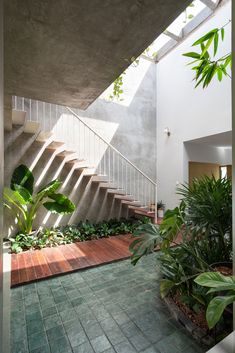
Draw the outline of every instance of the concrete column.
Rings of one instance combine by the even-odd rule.
[[[2,196],[3,186],[4,164],[4,138],[3,133],[4,127],[3,129],[4,124],[3,103],[4,90],[3,81],[3,0],[0,0],[0,352],[3,353],[4,352],[3,343],[3,209]]]

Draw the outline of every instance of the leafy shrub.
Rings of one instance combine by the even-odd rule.
[[[33,223],[39,209],[42,205],[50,212],[60,214],[67,214],[72,213],[75,209],[75,205],[64,195],[57,192],[63,183],[56,179],[52,181],[36,193],[34,193],[34,178],[32,172],[24,165],[20,165],[14,170],[9,187],[4,187],[4,195],[5,205],[10,211],[15,220],[16,218],[19,231],[24,234],[31,234],[33,227]]]
[[[135,220],[132,221],[124,219],[116,220],[118,219],[113,219],[95,224],[88,222],[79,222],[78,225],[70,225],[48,229],[48,228],[30,234],[18,233],[14,238],[10,238],[11,246],[11,252],[18,253],[30,249],[40,249],[46,247],[51,247],[66,244],[72,243],[78,241],[83,241],[107,237],[118,234],[132,233],[140,224],[149,222],[149,218],[143,217],[142,219],[137,221]]]
[[[160,292],[162,297],[167,295],[176,293],[180,295],[182,301],[196,311],[202,306],[207,306],[212,298],[211,292],[209,293],[196,282],[193,280],[201,273],[212,271],[211,265],[217,262],[231,261],[232,252],[232,192],[231,181],[226,179],[218,179],[206,177],[199,180],[195,179],[191,186],[185,185],[178,189],[178,193],[182,197],[180,205],[173,210],[167,210],[160,226],[151,224],[142,225],[134,231],[133,235],[134,239],[130,247],[132,264],[135,265],[142,257],[154,251],[158,245],[161,248],[162,252],[159,258],[160,262],[162,278],[160,286]],[[178,245],[175,241],[180,232],[183,241]],[[169,247],[174,244],[176,247]]]

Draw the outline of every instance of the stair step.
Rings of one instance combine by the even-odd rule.
[[[141,208],[139,209],[134,210],[135,213],[141,215],[152,218],[154,219],[155,217],[155,212],[148,211],[146,210],[142,210]]]
[[[122,200],[121,203],[127,205],[132,205],[136,207],[141,206],[141,203],[138,201],[134,201]]]
[[[114,198],[116,199],[130,201],[134,201],[134,199],[132,195],[115,195]]]
[[[109,189],[117,189],[117,185],[110,183],[100,183],[100,188]]]
[[[58,154],[58,156],[65,157],[73,155],[77,152],[74,151],[65,150],[63,151],[62,152]]]
[[[41,131],[37,137],[36,141],[43,142],[45,142],[53,136],[53,133],[48,131]]]
[[[49,149],[53,149],[56,150],[57,148],[62,146],[65,145],[64,142],[56,141],[52,141],[48,146],[47,148]]]
[[[24,125],[25,123],[26,115],[26,111],[12,110],[12,123],[16,125]]]
[[[108,188],[107,193],[115,195],[126,195],[126,193],[122,190],[118,189],[120,190],[116,189],[117,190],[113,189],[111,189],[109,190]]]
[[[34,134],[38,133],[40,129],[40,124],[37,122],[31,121],[27,121],[24,125],[24,131],[25,133]]]
[[[150,209],[146,206],[137,207],[135,206],[130,205],[128,208],[134,211],[136,210],[139,211],[150,212],[148,210]]]
[[[96,183],[107,182],[108,182],[108,177],[105,175],[98,175],[92,178],[92,182]]]

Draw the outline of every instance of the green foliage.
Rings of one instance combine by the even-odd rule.
[[[234,302],[235,302],[235,276],[225,276],[217,272],[206,272],[200,275],[194,280],[199,285],[205,287],[210,288],[209,293],[227,291],[227,295],[214,297],[209,303],[206,313],[206,318],[208,323],[208,327],[211,329],[217,324],[221,317],[226,307]]]
[[[223,78],[225,76],[231,77],[228,72],[228,67],[232,68],[232,56],[231,52],[219,58],[216,57],[218,50],[220,40],[224,41],[224,28],[226,25],[221,28],[217,28],[213,29],[194,42],[192,46],[199,46],[200,50],[199,52],[192,52],[184,53],[183,55],[190,58],[195,59],[188,65],[195,65],[191,68],[195,73],[194,79],[196,82],[195,88],[201,85],[205,89],[210,83],[215,75],[220,82]],[[213,45],[213,51],[211,48]]]
[[[118,219],[113,219],[95,224],[88,222],[79,222],[78,225],[70,225],[48,229],[46,228],[37,232],[29,234],[19,233],[15,237],[10,239],[11,243],[11,251],[17,253],[30,249],[40,249],[46,247],[59,246],[57,245],[67,244],[78,241],[84,241],[106,237],[119,234],[132,233],[139,225],[148,223],[150,218],[144,217],[140,220],[134,221],[124,219],[116,220]]]
[[[34,178],[32,172],[24,165],[20,165],[14,170],[10,183],[10,188],[4,188],[4,195],[5,205],[10,211],[12,215],[17,221],[17,223],[20,233],[27,234],[31,234],[33,227],[33,223],[38,210],[42,205],[51,212],[61,214],[73,213],[75,205],[64,195],[55,192],[61,187],[61,182],[57,180],[54,180],[45,186],[37,193],[33,194],[33,190]],[[45,198],[47,202],[44,202]],[[25,239],[21,240],[25,242]]]
[[[198,274],[211,271],[213,263],[231,260],[232,248],[232,192],[231,181],[226,179],[221,179],[217,180],[213,177],[205,177],[199,180],[194,179],[191,185],[184,185],[178,189],[178,193],[181,197],[181,204],[173,210],[167,210],[160,226],[154,224],[139,227],[134,233],[134,238],[133,242],[130,246],[130,250],[132,254],[131,260],[134,265],[139,261],[141,257],[154,251],[157,244],[161,248],[162,252],[158,258],[160,263],[162,278],[160,285],[160,293],[162,297],[171,294],[177,293],[180,297],[182,302],[186,303],[191,309],[197,312],[203,307],[206,307],[213,298],[213,291],[208,291],[193,280],[198,276]],[[175,241],[180,232],[183,241],[178,245]],[[172,248],[171,245],[177,245]]]
[[[186,226],[186,230],[195,237],[198,242],[207,242],[208,246],[208,250],[207,254],[209,263],[216,262],[212,257],[213,254],[217,254],[220,261],[230,261],[232,256],[231,252],[232,248],[232,184],[230,179],[215,179],[215,177],[209,177],[205,176],[199,180],[198,179],[194,179],[191,185],[184,185],[176,191],[183,199],[187,211],[184,217],[184,222]]]
[[[127,73],[123,72],[113,83],[113,90],[111,95],[110,93],[109,99],[112,100],[116,99],[117,101],[121,101],[123,100],[122,96],[123,92],[122,85],[123,87],[123,81],[124,75]]]
[[[131,263],[134,265],[138,264],[137,263],[143,256],[148,254],[154,251],[157,245],[161,244],[162,240],[161,233],[160,235],[159,227],[151,223],[147,224],[145,224],[140,226],[134,231],[133,236],[133,237],[137,238],[133,241],[129,247],[129,249],[132,254],[131,259]]]

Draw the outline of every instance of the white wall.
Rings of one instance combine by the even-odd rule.
[[[213,28],[223,26],[231,17],[231,2],[229,1],[216,11],[215,15],[211,17],[176,48],[162,59],[157,65],[157,170],[158,192],[158,199],[162,199],[168,208],[174,207],[178,202],[175,192],[176,182],[184,182],[185,171],[184,170],[185,157],[184,142],[190,140],[231,130],[231,81],[228,77],[220,83],[215,79],[207,89],[198,88],[194,89],[193,73],[186,64],[190,61],[181,55],[192,50],[191,45],[198,38]],[[227,25],[225,33],[225,40],[218,55],[222,55],[230,52],[230,45],[231,37],[230,35],[231,25]],[[164,133],[164,127],[169,127],[171,134],[169,137]]]

